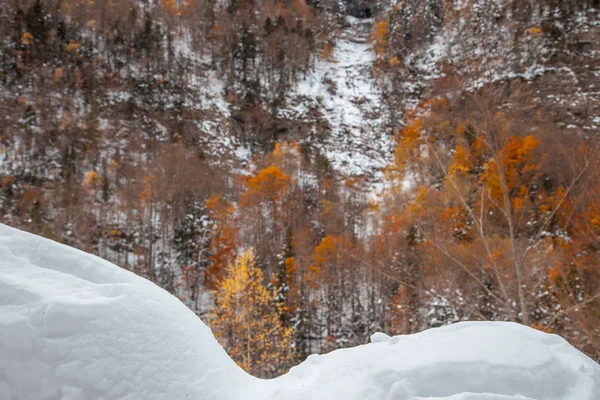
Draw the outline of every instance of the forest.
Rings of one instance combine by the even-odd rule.
[[[259,377],[276,377],[312,354],[366,343],[372,333],[407,334],[460,321],[513,321],[562,336],[597,362],[600,358],[600,43],[600,1],[594,0],[120,0],[2,0],[0,12],[0,222],[92,253],[146,278],[175,295],[209,325],[220,343],[240,366]]]

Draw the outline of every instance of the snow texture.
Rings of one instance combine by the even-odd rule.
[[[314,355],[282,377],[268,381],[253,378],[238,368],[219,345],[208,328],[177,299],[148,281],[94,256],[0,224],[0,400],[146,399],[267,400],[323,399],[334,400],[407,400],[430,399],[467,400],[600,400],[600,367],[561,338],[512,323],[461,323],[412,335],[391,337],[381,333],[374,334],[370,344],[321,355]]]
[[[209,329],[177,299],[152,283],[97,257],[0,224],[0,400],[149,399],[239,399],[244,397],[244,385],[253,380],[241,371],[218,344]]]
[[[314,70],[294,87],[288,97],[288,107],[281,111],[283,117],[301,120],[310,120],[310,108],[319,110],[330,127],[326,136],[318,139],[312,138],[311,143],[320,149],[332,164],[335,169],[345,175],[353,176],[362,175],[380,175],[375,172],[385,167],[390,160],[394,146],[393,137],[383,128],[384,114],[382,95],[373,74],[373,66],[375,55],[368,40],[372,20],[360,20],[347,16],[346,24],[335,46],[331,59],[321,57],[316,61]]]

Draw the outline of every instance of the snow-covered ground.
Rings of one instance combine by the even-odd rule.
[[[146,399],[267,400],[407,400],[430,399],[465,400],[600,400],[600,367],[561,338],[512,323],[461,323],[413,335],[392,337],[380,333],[374,334],[370,344],[311,357],[282,377],[268,381],[253,378],[239,369],[218,344],[207,327],[177,299],[148,281],[94,256],[0,224],[0,400]]]
[[[326,355],[314,356],[274,382],[280,387],[270,399],[310,399],[393,400],[442,399],[462,400],[481,399],[534,399],[539,400],[600,399],[600,367],[580,353],[558,336],[546,334],[521,325],[511,323],[469,322],[429,330],[418,334],[390,337],[382,333],[373,334],[370,344],[354,348],[335,351]]]
[[[243,399],[244,384],[254,381],[237,367],[218,344],[207,327],[177,299],[150,282],[92,255],[5,226],[0,224],[0,400],[151,399]]]

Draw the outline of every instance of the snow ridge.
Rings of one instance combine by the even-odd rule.
[[[147,399],[223,399],[242,398],[243,383],[251,379],[239,369],[218,344],[207,327],[177,299],[152,283],[97,257],[0,224],[0,398],[4,400]],[[228,387],[230,379],[240,383],[238,387]]]
[[[282,377],[268,381],[251,377],[236,366],[219,345],[208,328],[177,299],[150,282],[99,258],[54,242],[0,224],[0,398],[4,400],[146,399],[267,400],[329,399],[334,400],[416,400],[427,399],[472,400],[598,400],[600,396],[600,366],[567,343],[564,339],[513,323],[469,322],[433,329],[418,334],[392,337],[377,332],[370,344],[321,355],[314,355]]]

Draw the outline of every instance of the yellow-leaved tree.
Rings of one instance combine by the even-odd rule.
[[[214,334],[225,349],[236,363],[245,370],[255,375],[263,377],[274,377],[286,372],[291,365],[294,359],[292,343],[292,329],[283,326],[279,316],[278,306],[269,290],[265,287],[262,271],[256,266],[254,253],[252,247],[240,255],[234,264],[229,264],[224,278],[217,289],[215,297],[215,307],[211,313],[210,324]]]

